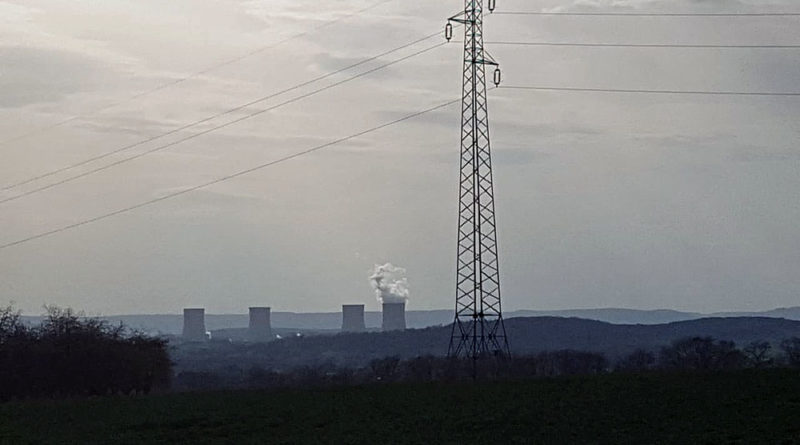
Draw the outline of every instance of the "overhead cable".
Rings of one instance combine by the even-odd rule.
[[[552,91],[577,92],[590,92],[613,93],[638,94],[655,94],[678,95],[703,95],[726,96],[774,96],[793,97],[800,96],[800,92],[764,92],[742,91],[725,91],[703,90],[666,90],[644,89],[626,89],[592,88],[561,87],[541,86],[521,86],[517,85],[505,86],[500,85],[498,89],[521,90]]]
[[[458,103],[462,99],[455,99],[405,116],[359,132],[271,161],[194,186],[118,210],[51,230],[0,245],[0,250],[15,246],[87,225],[138,209],[171,199],[217,184],[283,163],[293,159],[313,153],[383,129],[449,106]]]
[[[221,68],[235,63],[291,41],[308,35],[321,29],[361,14],[381,5],[395,0],[381,0],[367,7],[349,14],[324,22],[308,30],[290,36],[274,43],[256,49],[242,55],[215,64],[201,70],[185,76],[177,78],[119,101],[101,107],[89,113],[70,117],[50,125],[0,142],[0,146],[34,136],[80,119],[96,115],[110,109],[126,104],[135,100],[174,86]]]
[[[765,12],[743,13],[693,13],[689,12],[685,13],[647,12],[552,12],[530,11],[494,11],[491,15],[517,15],[540,16],[597,16],[620,17],[791,17],[800,16],[800,12]]]
[[[422,42],[441,34],[437,32],[370,57],[364,59],[360,61],[309,80],[242,104],[199,120],[194,121],[165,132],[100,154],[76,163],[71,164],[3,187],[0,191],[5,191],[66,171],[70,170],[153,141],[179,132],[240,110],[312,84],[373,61],[385,56]]]
[[[269,107],[251,112],[244,116],[200,132],[189,135],[175,141],[161,145],[145,151],[73,176],[0,200],[0,204],[12,201],[53,188],[134,160],[196,138],[276,109],[352,81],[430,51],[447,43],[442,42],[411,54],[349,77]],[[87,164],[93,161],[98,160],[160,138],[234,112],[276,96],[331,76],[335,74],[376,59],[382,56],[431,38],[433,35],[424,38],[362,61],[337,71],[282,91],[239,106],[218,114],[183,126],[179,128],[157,136],[107,152],[84,161],[65,167],[50,172],[5,188],[5,190]]]
[[[505,46],[540,46],[545,47],[549,46],[558,47],[590,47],[613,48],[658,48],[715,49],[800,49],[800,44],[788,44],[784,45],[776,44],[671,44],[629,43],[603,43],[581,42],[538,42],[516,41],[490,41],[485,44]]]

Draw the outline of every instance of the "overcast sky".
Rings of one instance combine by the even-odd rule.
[[[800,98],[679,96],[497,90],[489,93],[504,308],[548,309],[605,307],[666,308],[697,311],[756,310],[800,305]],[[27,313],[39,313],[43,304],[69,306],[95,314],[179,312],[185,306],[205,306],[209,312],[243,313],[248,306],[267,305],[278,311],[337,311],[342,303],[367,303],[368,310],[378,308],[368,278],[374,264],[388,262],[407,268],[411,309],[451,308],[454,302],[459,116],[458,107],[450,107],[315,153],[172,199],[0,251],[0,302],[13,301]],[[0,141],[31,135],[0,145],[1,188],[180,127],[436,32],[462,5],[462,1],[393,0],[325,27],[319,26],[372,5],[376,0],[0,0]],[[460,97],[460,44],[451,43],[391,67],[251,119],[84,178],[0,205],[0,245],[121,209],[294,153]],[[507,85],[697,90],[800,91],[800,49],[650,49],[489,46],[489,50],[502,64]],[[800,17],[571,17],[494,15],[486,20],[487,41],[726,44],[800,44]],[[499,10],[536,11],[800,12],[796,0],[622,0],[572,1],[497,0]],[[142,145],[81,168],[0,192],[2,200],[245,115],[241,110],[182,133]],[[346,73],[249,108],[254,111],[348,77]],[[434,38],[380,60],[389,61],[439,43]],[[204,74],[131,100],[136,95],[200,72]],[[304,31],[308,34],[262,51],[256,51]],[[241,60],[209,70],[225,61],[250,54]]]

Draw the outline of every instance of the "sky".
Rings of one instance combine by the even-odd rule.
[[[503,304],[506,310],[617,307],[700,311],[757,310],[800,305],[800,145],[800,97],[693,96],[499,90],[489,92]],[[270,306],[276,311],[337,311],[344,303],[366,303],[369,311],[379,307],[368,279],[375,264],[390,262],[407,270],[410,310],[454,307],[459,135],[459,107],[451,106],[289,161],[151,205],[0,250],[0,303],[13,302],[28,315],[42,312],[43,305],[68,306],[91,314],[176,313],[186,306],[205,307],[209,313],[244,313],[249,306]],[[440,43],[437,37],[264,102],[74,169],[11,188],[19,182],[131,145],[315,78],[442,30],[446,19],[463,7],[462,1],[392,0],[170,0],[0,0],[0,189],[0,201],[86,172],[290,99]],[[0,204],[0,245],[114,212],[362,131],[460,97],[461,48],[452,43],[243,121],[73,181]],[[490,45],[486,48],[501,63],[505,85],[601,88],[799,92],[800,49],[740,49],[529,47]],[[800,44],[800,17],[600,17],[492,15],[485,20],[486,41],[715,44]],[[675,12],[800,12],[795,0],[497,0],[498,11]]]

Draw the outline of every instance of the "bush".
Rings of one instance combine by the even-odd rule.
[[[643,349],[638,349],[627,356],[619,360],[616,365],[615,370],[623,372],[641,372],[653,369],[655,365],[656,359],[655,355],[651,352]]]
[[[783,350],[786,364],[792,367],[800,367],[800,338],[796,337],[785,339],[781,342],[781,349]]]
[[[754,341],[747,345],[742,351],[746,358],[749,365],[754,368],[760,368],[769,367],[774,364],[774,360],[770,353],[772,347],[770,343],[766,341]]]
[[[3,376],[0,380],[0,401],[14,398],[82,396],[114,394],[147,393],[156,388],[166,388],[169,384],[171,373],[171,363],[168,356],[165,339],[147,337],[138,333],[127,333],[122,325],[112,326],[100,320],[82,318],[69,309],[48,308],[47,317],[39,327],[27,327],[19,321],[19,314],[10,307],[0,309],[0,367],[3,371]]]
[[[669,369],[700,371],[729,370],[742,368],[746,362],[744,355],[738,350],[733,342],[727,341],[717,341],[710,337],[693,337],[675,341],[671,346],[662,348],[659,358],[660,368]]]

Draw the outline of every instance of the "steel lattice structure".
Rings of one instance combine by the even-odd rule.
[[[448,353],[449,357],[468,357],[474,360],[486,355],[510,355],[501,307],[499,267],[487,101],[486,66],[495,67],[494,82],[499,85],[500,77],[498,65],[484,49],[483,26],[483,0],[466,0],[463,12],[449,19],[445,32],[446,39],[452,38],[452,21],[464,25],[464,61],[463,66],[459,209],[455,316]],[[494,0],[489,0],[489,9],[494,10]]]

